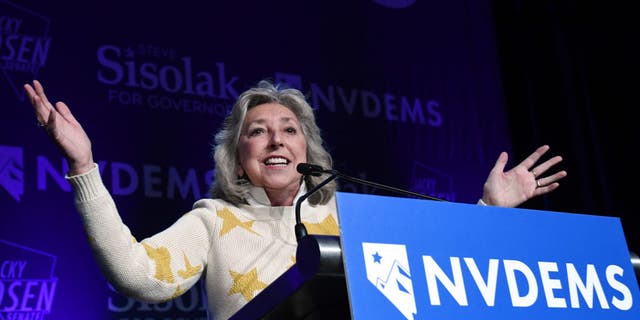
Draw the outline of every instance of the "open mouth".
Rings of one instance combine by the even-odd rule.
[[[287,166],[290,162],[289,160],[283,157],[269,157],[263,162],[266,166],[273,167],[282,167]]]

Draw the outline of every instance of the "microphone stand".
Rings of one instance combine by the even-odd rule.
[[[299,198],[296,202],[295,212],[296,218],[295,233],[298,244],[302,238],[308,234],[305,226],[301,221],[301,213],[300,207],[302,202],[311,195],[325,185],[338,177],[350,181],[361,184],[370,186],[404,195],[408,195],[424,199],[436,201],[447,201],[445,200],[402,189],[374,182],[357,178],[343,174],[336,170],[331,169],[327,170],[318,165],[306,163],[299,163],[296,170],[301,174],[306,175],[319,176],[323,174],[331,174],[328,178],[324,180]]]
[[[357,178],[340,173],[335,170],[324,170],[323,168],[322,173],[329,173],[333,175],[336,175],[341,178],[350,181],[361,184],[366,185],[385,190],[405,195],[409,195],[424,199],[436,201],[446,201],[446,200],[406,190],[374,182]]]
[[[301,212],[300,208],[303,201],[315,192],[325,185],[338,177],[340,175],[337,173],[332,173],[332,175],[317,185],[309,191],[297,199],[299,200],[296,201],[295,212],[296,218],[295,233],[298,244],[302,238],[308,234],[305,226],[301,221]]]

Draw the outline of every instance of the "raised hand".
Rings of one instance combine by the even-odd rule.
[[[33,107],[40,127],[44,128],[48,134],[61,151],[66,158],[69,164],[69,175],[75,175],[87,172],[94,167],[90,140],[81,125],[75,118],[65,103],[61,102],[56,102],[55,106],[49,102],[44,92],[43,87],[39,81],[33,80],[33,86],[25,83],[24,88]]]
[[[563,170],[549,175],[544,175],[550,168],[562,161],[562,156],[555,156],[537,165],[538,160],[549,150],[549,145],[543,145],[536,150],[519,164],[508,171],[503,172],[508,159],[507,152],[501,152],[484,185],[482,201],[489,205],[508,207],[515,207],[532,198],[551,192],[559,187],[558,181],[566,176],[567,172]]]

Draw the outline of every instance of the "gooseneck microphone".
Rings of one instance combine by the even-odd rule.
[[[424,199],[436,201],[446,201],[446,200],[421,194],[414,192],[382,184],[349,176],[332,169],[325,169],[318,165],[307,163],[299,163],[296,168],[298,172],[304,175],[319,176],[323,174],[331,174],[328,178],[324,180],[297,200],[295,209],[296,219],[295,233],[298,241],[307,234],[307,230],[301,220],[300,206],[303,201],[319,189],[331,181],[339,177],[346,180],[365,185],[405,195],[408,195]]]
[[[323,174],[329,174],[336,175],[341,178],[347,180],[361,184],[366,185],[385,190],[401,194],[406,195],[414,196],[419,198],[437,201],[446,201],[446,200],[430,196],[425,195],[407,190],[401,189],[394,187],[370,181],[361,179],[346,175],[341,173],[336,170],[327,170],[318,165],[306,163],[300,163],[297,167],[297,171],[302,174],[305,175],[319,176]]]
[[[298,244],[302,238],[307,235],[307,231],[305,226],[301,221],[301,212],[300,208],[302,202],[314,193],[325,185],[338,177],[338,173],[333,174],[326,179],[321,182],[313,188],[304,194],[296,200],[295,213],[296,223],[295,228],[295,232]],[[320,176],[323,172],[315,173],[304,173],[308,171],[308,168],[305,166],[317,166],[313,165],[304,163],[300,163],[297,167],[297,171],[303,175],[307,175]],[[321,169],[318,165],[317,167]]]
[[[326,172],[325,171],[321,166],[313,164],[307,163],[301,163],[296,166],[298,172],[304,175],[306,175],[319,176]]]

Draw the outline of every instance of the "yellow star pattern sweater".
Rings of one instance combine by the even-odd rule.
[[[227,319],[295,263],[296,241],[294,232],[295,218],[295,206],[271,207],[262,188],[254,188],[250,205],[236,206],[219,199],[205,199],[195,202],[192,209],[163,231],[139,242],[135,240],[128,227],[123,224],[114,201],[102,181],[97,166],[91,172],[67,178],[73,187],[76,206],[81,216],[93,251],[104,275],[120,293],[141,300],[152,302],[162,302],[183,294],[201,278],[205,277],[210,319]],[[339,235],[336,211],[335,198],[326,205],[310,207],[305,200],[301,209],[302,219],[309,233]]]

